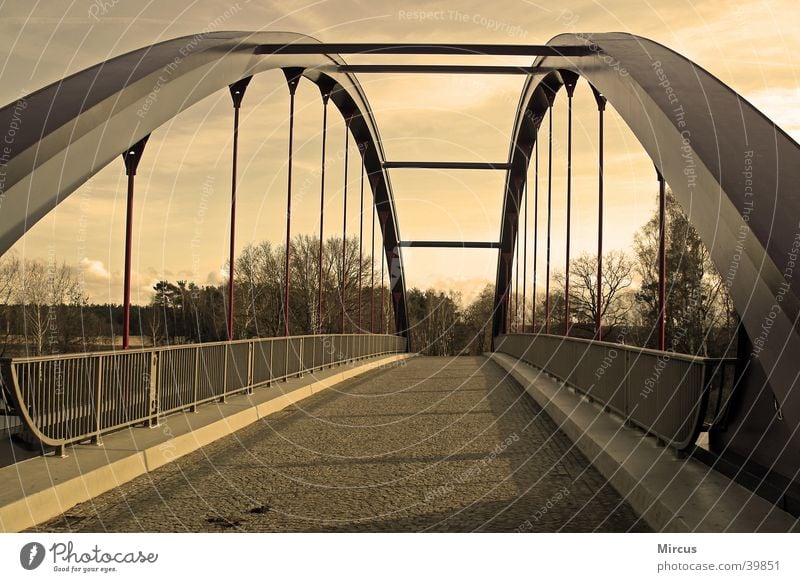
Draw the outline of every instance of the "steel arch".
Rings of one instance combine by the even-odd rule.
[[[800,277],[792,277],[800,245],[800,146],[758,110],[714,76],[681,55],[653,41],[625,33],[561,34],[547,43],[555,46],[583,44],[591,49],[586,57],[539,57],[534,64],[543,71],[529,75],[520,98],[513,131],[503,205],[493,328],[494,335],[502,334],[507,311],[503,301],[511,278],[502,265],[503,254],[514,250],[519,204],[527,176],[528,161],[544,114],[564,82],[558,70],[576,72],[607,98],[635,135],[668,183],[710,252],[717,269],[725,279],[733,302],[752,343],[752,363],[740,386],[738,406],[734,407],[729,434],[714,435],[718,444],[792,478],[800,468],[800,387],[797,356],[800,352],[800,332],[798,328]],[[768,383],[772,391],[762,389]]]
[[[350,130],[360,149],[383,228],[383,248],[389,269],[397,334],[409,336],[405,299],[405,283],[396,210],[388,173],[382,168],[385,158],[378,130],[366,97],[354,75],[336,70],[344,61],[336,54],[287,55],[256,54],[257,47],[264,44],[317,43],[316,39],[301,34],[284,32],[213,32],[173,39],[118,56],[48,86],[0,109],[0,127],[9,128],[0,149],[0,256],[7,251],[26,231],[104,166],[142,138],[196,102],[245,77],[276,68],[302,67],[306,78],[317,85],[330,87],[331,99],[344,117],[351,117]]]

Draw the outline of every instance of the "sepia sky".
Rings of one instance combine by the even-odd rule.
[[[800,9],[793,0],[644,2],[640,0],[615,0],[548,3],[520,0],[440,2],[377,1],[199,0],[194,2],[111,0],[7,0],[0,4],[0,103],[6,103],[103,60],[157,42],[206,30],[256,30],[292,31],[307,34],[325,42],[433,42],[539,44],[560,33],[626,31],[659,41],[703,66],[747,98],[796,139],[800,137],[800,34],[796,30]],[[228,90],[222,90],[173,119],[152,134],[138,171],[134,229],[132,301],[148,303],[153,284],[160,279],[190,279],[200,284],[219,283],[227,256],[232,112]],[[377,120],[388,160],[506,161],[515,109],[524,80],[521,76],[453,76],[372,75],[359,77]],[[126,183],[121,158],[101,171],[19,241],[12,251],[22,257],[43,259],[50,255],[79,267],[92,301],[121,303]],[[244,99],[241,124],[236,251],[250,243],[268,239],[278,245],[285,235],[287,111],[288,95],[282,73],[274,71],[255,76]],[[391,170],[402,239],[498,240],[504,172]],[[654,211],[657,186],[653,165],[611,107],[606,116],[606,249],[630,250],[635,232]],[[596,243],[596,107],[587,84],[581,82],[575,96],[573,186],[573,253],[592,252]],[[317,88],[305,81],[297,91],[293,234],[312,234],[317,230],[322,107]],[[496,251],[404,249],[408,287],[434,287],[461,292],[467,301],[495,277]],[[566,106],[562,95],[555,109],[553,262],[563,263]],[[336,163],[327,174],[327,234],[341,234],[343,167]],[[358,233],[358,162],[351,155],[349,236]],[[391,62],[530,64],[529,59],[459,59],[410,57]],[[336,114],[329,118],[329,155],[334,158],[343,150],[344,126]],[[350,63],[387,62],[385,57],[345,56]]]

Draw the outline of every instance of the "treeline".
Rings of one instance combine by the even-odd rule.
[[[123,320],[122,305],[90,305],[78,271],[64,263],[57,265],[34,260],[23,261],[11,254],[0,259],[0,355],[41,354],[107,349],[119,343]],[[319,238],[298,235],[292,242],[289,294],[290,334],[377,332],[394,331],[394,320],[386,285],[381,285],[381,263],[373,265],[372,256],[362,256],[357,238],[347,239],[344,246],[341,238],[328,238],[322,250],[322,319],[319,318]],[[173,282],[163,280],[154,284],[151,304],[131,306],[131,345],[151,346],[227,340],[228,284],[202,286],[190,281],[180,280]],[[245,247],[236,260],[234,286],[234,336],[238,339],[283,335],[284,329],[285,245],[275,246],[267,241]]]
[[[319,241],[317,237],[301,235],[293,239],[290,251],[289,334],[338,333],[379,332],[394,328],[388,289],[381,285],[380,263],[374,266],[370,255],[360,257],[358,238],[347,238],[343,254],[341,238],[328,238],[322,250],[322,318],[319,317]],[[161,281],[155,285],[152,305],[147,309],[139,309],[142,333],[152,344],[227,340],[227,285],[200,287],[189,281]],[[275,246],[267,241],[245,247],[236,260],[234,274],[234,337],[238,339],[284,335],[285,245]]]
[[[713,264],[709,252],[672,194],[668,192],[666,210],[666,267],[667,277],[666,334],[668,350],[702,356],[721,357],[735,352],[734,334],[738,324],[737,316],[723,280]],[[616,251],[604,255],[601,310],[604,339],[644,347],[657,348],[656,330],[658,311],[658,258],[659,238],[658,217],[655,213],[635,236],[632,256]],[[570,335],[589,338],[594,337],[597,287],[597,255],[583,254],[570,263]],[[564,300],[565,279],[563,270],[554,274],[550,296],[550,333],[563,334],[565,317]],[[534,329],[531,313],[533,306],[529,298],[526,307],[525,331],[544,331],[546,318],[543,288],[539,286]],[[522,299],[515,286],[510,301],[512,331],[522,331]]]

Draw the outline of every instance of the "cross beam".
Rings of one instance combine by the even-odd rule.
[[[552,46],[548,45],[526,45],[518,46],[502,44],[425,44],[381,43],[293,43],[289,44],[264,44],[256,46],[254,54],[292,54],[296,55],[321,54],[382,54],[425,55],[527,56],[571,57],[586,56],[592,53],[590,47],[583,45]]]
[[[506,170],[510,169],[510,164],[505,162],[459,162],[435,161],[431,162],[421,161],[388,161],[383,164],[384,169],[447,169],[470,170]]]
[[[496,249],[500,248],[499,242],[483,241],[401,241],[397,243],[401,247],[430,248],[466,248],[489,249]]]
[[[361,74],[380,73],[403,74],[471,74],[494,75],[527,75],[539,72],[546,72],[553,69],[549,67],[515,66],[443,65],[339,65],[337,71],[343,73],[356,73]]]

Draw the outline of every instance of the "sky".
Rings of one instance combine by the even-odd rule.
[[[205,30],[288,31],[303,33],[325,42],[427,42],[541,44],[560,33],[626,31],[661,42],[701,65],[736,90],[796,139],[800,141],[800,34],[796,30],[800,9],[794,0],[644,2],[615,0],[548,3],[522,0],[437,2],[432,15],[430,2],[260,0],[171,2],[119,0],[10,0],[0,3],[0,103],[6,103],[106,59],[157,42]],[[148,303],[155,281],[184,279],[207,285],[223,282],[228,249],[232,111],[228,91],[223,89],[174,118],[152,134],[139,167],[134,215],[133,303]],[[506,161],[516,105],[525,79],[520,76],[370,75],[359,76],[377,122],[388,160]],[[10,251],[23,258],[45,260],[50,256],[77,267],[92,302],[121,303],[126,183],[121,158],[107,166],[34,227]],[[273,71],[256,76],[246,91],[241,118],[236,250],[267,239],[278,245],[285,237],[287,118],[289,99],[282,73]],[[402,239],[498,240],[504,172],[398,169],[390,171]],[[657,186],[653,164],[610,106],[606,116],[606,212],[605,249],[631,250],[634,235],[655,210]],[[587,84],[580,83],[575,95],[573,185],[573,253],[594,252],[597,237],[596,164],[597,110]],[[318,89],[306,81],[298,88],[295,121],[295,170],[292,234],[313,234],[317,230],[322,107]],[[407,286],[459,292],[467,302],[495,277],[497,251],[404,249]],[[564,261],[566,105],[562,100],[554,112],[553,261],[557,265]],[[326,176],[326,221],[328,234],[341,234],[344,166],[333,163]],[[351,155],[348,236],[358,235],[358,159]],[[337,114],[329,116],[329,156],[339,156],[344,148],[344,126]],[[525,58],[469,59],[469,64],[531,64]],[[397,62],[462,63],[463,59],[409,57]],[[346,56],[349,63],[381,63],[381,57]],[[368,187],[365,234],[370,229]],[[544,229],[544,204],[540,208],[540,228]]]

